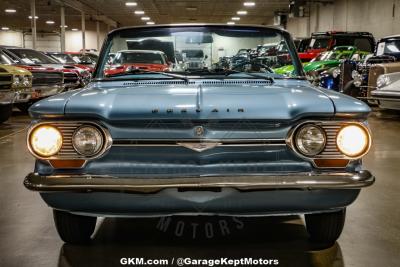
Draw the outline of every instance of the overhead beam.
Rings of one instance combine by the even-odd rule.
[[[55,0],[55,2],[60,3],[58,4],[68,6],[80,12],[83,12],[93,17],[93,18],[113,27],[118,27],[118,23],[114,20],[104,15],[99,15],[99,11],[96,9],[77,0]]]

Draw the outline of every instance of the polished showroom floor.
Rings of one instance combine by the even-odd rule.
[[[274,217],[262,219],[192,217],[174,217],[167,228],[160,227],[159,219],[105,219],[99,226],[93,244],[89,246],[64,245],[59,238],[53,225],[51,210],[42,202],[38,194],[27,191],[22,184],[23,178],[33,167],[34,161],[25,147],[25,132],[30,119],[25,115],[16,112],[10,121],[0,126],[0,266],[119,266],[120,257],[168,258],[179,257],[206,258],[225,257],[239,258],[244,257],[258,257],[278,259],[281,266],[352,266],[400,266],[400,119],[400,113],[384,112],[375,111],[371,116],[370,122],[374,138],[373,148],[365,160],[365,167],[373,171],[377,178],[375,185],[363,190],[357,201],[349,207],[344,232],[336,244],[328,249],[319,250],[309,245],[301,217]]]

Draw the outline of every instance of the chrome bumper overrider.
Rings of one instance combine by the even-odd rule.
[[[104,192],[121,192],[144,193],[154,193],[169,188],[192,189],[205,189],[234,188],[240,190],[296,189],[356,189],[368,186],[374,183],[375,177],[368,171],[364,170],[356,173],[340,172],[342,173],[297,173],[281,175],[282,174],[265,174],[232,176],[207,176],[193,177],[165,178],[131,178],[96,175],[65,175],[43,176],[36,173],[31,173],[24,179],[24,186],[30,190],[43,192],[56,191],[93,192],[91,191]]]

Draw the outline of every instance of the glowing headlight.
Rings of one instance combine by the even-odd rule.
[[[390,78],[388,77],[390,76],[384,75],[380,75],[377,80],[377,87],[380,88],[381,88],[390,84],[391,82]]]
[[[80,154],[84,156],[92,156],[96,154],[100,151],[103,146],[103,136],[101,132],[96,128],[92,126],[84,126],[77,129],[74,134],[72,141],[74,149]]]
[[[324,149],[326,142],[326,138],[325,133],[323,129],[319,127],[314,125],[308,124],[309,125],[302,126],[297,132],[295,136],[295,142],[296,146],[300,153],[306,156],[314,156],[320,153]]]
[[[335,78],[336,78],[340,75],[341,71],[339,68],[335,68],[332,72],[332,76]]]
[[[60,131],[56,128],[52,126],[47,126],[43,125],[45,126],[40,126],[33,130],[34,131],[30,134],[29,143],[30,141],[30,146],[33,152],[40,156],[45,157],[49,157],[54,155],[58,153],[61,148],[63,140]]]
[[[336,140],[337,146],[340,151],[347,156],[352,157],[357,157],[365,153],[368,149],[370,140],[369,137],[369,133],[365,129],[360,126],[356,125],[349,125],[341,129],[338,134]]]

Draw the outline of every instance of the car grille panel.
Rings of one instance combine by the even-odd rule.
[[[36,72],[32,72],[33,76],[33,78],[32,82],[33,86],[38,85],[59,85],[63,83],[63,73],[59,72],[38,72],[34,71]]]

